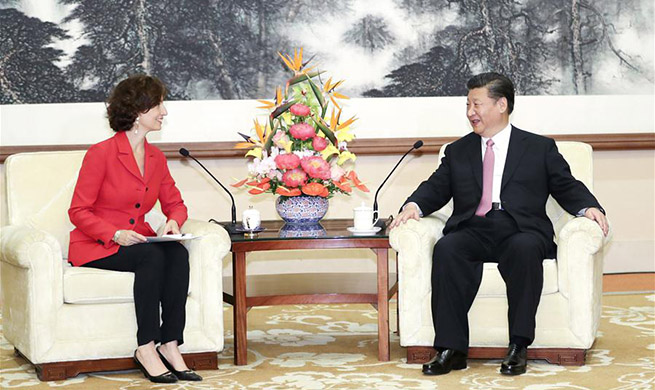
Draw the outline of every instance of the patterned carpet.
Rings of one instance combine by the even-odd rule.
[[[397,337],[392,336],[391,362],[377,362],[376,311],[368,305],[328,305],[265,307],[252,309],[249,314],[249,366],[235,367],[232,363],[231,307],[226,308],[226,348],[219,356],[220,370],[200,372],[206,379],[202,382],[181,382],[171,385],[152,385],[137,371],[82,375],[65,381],[44,383],[38,381],[33,368],[22,359],[13,355],[13,348],[4,338],[0,338],[0,388],[59,389],[226,389],[271,389],[275,390],[300,389],[322,390],[343,389],[390,390],[410,389],[541,390],[600,390],[604,389],[637,390],[655,389],[655,294],[604,295],[601,331],[593,349],[587,354],[587,365],[580,367],[567,367],[552,365],[542,361],[530,361],[527,374],[517,377],[505,377],[498,374],[499,360],[471,360],[467,369],[439,377],[426,377],[421,374],[421,366],[404,364],[404,349],[399,347]]]

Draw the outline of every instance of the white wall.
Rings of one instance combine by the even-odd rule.
[[[512,122],[517,126],[541,134],[645,133],[654,131],[653,110],[655,99],[650,95],[579,96],[517,96]],[[377,98],[355,99],[346,102],[343,119],[355,115],[359,118],[353,128],[358,138],[462,136],[470,130],[465,115],[465,97],[422,97],[417,98]],[[68,104],[0,105],[0,144],[5,145],[91,144],[109,137],[112,133],[107,124],[104,103],[72,103]],[[265,120],[266,112],[256,108],[261,104],[252,100],[228,101],[172,101],[166,103],[169,113],[165,121],[164,131],[149,136],[150,142],[198,142],[239,140],[238,132],[249,133],[254,119]]]

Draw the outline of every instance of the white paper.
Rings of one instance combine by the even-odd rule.
[[[148,237],[146,237],[148,243],[162,242],[177,241],[182,241],[194,239],[199,237],[194,236],[191,234],[168,234],[168,235]]]

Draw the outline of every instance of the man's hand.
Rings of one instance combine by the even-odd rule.
[[[163,234],[180,234],[180,231],[178,223],[175,220],[171,219],[166,224],[163,231]]]
[[[601,228],[605,236],[608,236],[609,227],[607,219],[605,215],[598,209],[594,207],[590,207],[585,212],[584,216],[589,219],[597,222]]]
[[[136,244],[144,243],[148,240],[144,236],[132,230],[121,230],[120,233],[115,241],[118,244],[122,246],[130,246]]]
[[[392,222],[389,226],[390,230],[405,223],[408,219],[414,219],[418,221],[420,219],[420,215],[418,209],[415,204],[409,202]]]

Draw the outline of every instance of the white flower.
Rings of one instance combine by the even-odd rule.
[[[341,180],[341,179],[346,172],[343,168],[336,163],[336,161],[332,161],[334,162],[331,165],[331,178],[333,181],[337,181]]]
[[[274,156],[269,156],[261,160],[256,158],[254,159],[252,163],[248,164],[248,169],[250,174],[262,177],[266,176],[270,171],[276,169],[276,165],[274,160]]]
[[[310,150],[303,150],[299,151],[293,151],[293,153],[302,159],[304,157],[308,157],[316,155],[316,154],[314,151]]]

